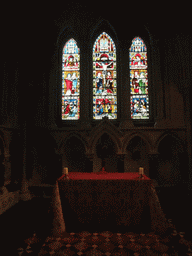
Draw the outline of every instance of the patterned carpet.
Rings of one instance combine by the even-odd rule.
[[[69,255],[89,256],[94,255],[101,256],[132,255],[136,256],[145,255],[161,256],[176,255],[192,255],[192,242],[185,239],[185,232],[177,232],[171,220],[169,220],[171,232],[160,236],[153,232],[146,234],[138,234],[130,232],[128,233],[113,233],[108,231],[97,233],[90,233],[86,231],[78,233],[65,233],[58,237],[47,237],[45,241],[42,243],[35,234],[31,237],[25,240],[23,246],[17,249],[17,255],[64,255],[68,256]]]

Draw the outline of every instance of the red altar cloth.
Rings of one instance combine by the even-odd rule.
[[[102,172],[93,173],[89,173],[73,172],[68,174],[69,179],[74,180],[139,180],[139,174],[137,173],[109,173],[101,171]],[[143,180],[149,180],[151,179],[146,176],[147,175],[143,175]],[[65,176],[66,175],[62,175],[58,180],[62,180]]]
[[[57,229],[54,234],[59,233],[58,230],[70,232],[74,232],[82,230],[92,231],[107,230],[112,231],[126,229],[126,231],[134,230],[138,228],[140,232],[145,230],[149,231],[165,232],[168,227],[168,224],[160,205],[158,197],[150,179],[146,176],[139,180],[139,173],[104,173],[100,172],[94,173],[74,173],[76,172],[67,174],[69,179],[66,179],[64,174],[57,180],[55,188],[55,195],[53,198],[53,203],[55,206],[55,225]]]

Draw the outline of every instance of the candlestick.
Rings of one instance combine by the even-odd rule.
[[[140,167],[139,168],[139,175],[144,175],[144,168]]]
[[[68,175],[68,168],[66,167],[64,167],[62,175],[63,174]]]

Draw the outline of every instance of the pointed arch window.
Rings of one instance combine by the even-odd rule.
[[[149,107],[148,86],[148,76],[147,55],[147,48],[143,40],[139,37],[135,37],[132,41],[131,47],[130,47],[129,51],[130,63],[129,67],[130,69],[130,92],[131,114],[131,118],[134,119],[149,119]]]
[[[80,51],[75,40],[71,39],[66,42],[66,43],[63,48],[62,59],[62,120],[75,120],[79,119],[80,111]]]
[[[114,43],[111,37],[106,33],[104,32],[99,35],[94,44],[93,49],[93,119],[101,119],[105,116],[108,116],[109,119],[117,119],[117,88],[116,75],[117,77],[116,70],[116,48]]]

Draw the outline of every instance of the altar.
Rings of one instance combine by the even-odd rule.
[[[131,231],[136,232],[148,232],[152,231],[159,232],[165,232],[168,227],[168,223],[161,208],[155,188],[153,187],[151,179],[144,175],[141,179],[138,173],[104,173],[69,173],[67,180],[65,174],[56,181],[56,192],[54,197],[56,210],[55,221],[57,227],[63,227],[63,231],[70,232],[78,232],[84,230],[91,232],[102,231],[107,230],[115,232],[127,232]]]

